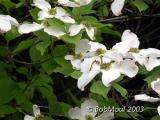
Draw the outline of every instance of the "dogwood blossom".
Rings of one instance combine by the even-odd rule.
[[[114,49],[118,51],[123,54],[127,53],[128,52],[132,49],[136,49],[134,48],[138,49],[140,44],[139,40],[137,35],[129,30],[125,30],[122,35],[121,40],[121,42],[120,42],[115,45],[114,45],[112,49]]]
[[[58,3],[64,6],[71,7],[78,7],[87,5],[93,1],[91,0],[58,0]]]
[[[114,113],[110,112],[106,112],[101,114],[98,116],[96,115],[99,113],[96,113],[95,108],[99,106],[98,105],[97,101],[96,101],[92,99],[87,99],[82,103],[80,109],[79,107],[71,108],[68,113],[69,113],[69,117],[72,119],[83,120],[113,120],[114,118]]]
[[[55,28],[51,26],[49,26],[44,23],[40,24],[33,22],[32,24],[30,23],[24,23],[18,27],[18,32],[21,34],[26,34],[37,31],[43,29],[44,29],[44,33],[45,32],[48,34],[56,37],[59,38],[65,34],[66,33],[62,31],[57,28]]]
[[[121,12],[124,6],[125,2],[125,0],[114,0],[112,4],[111,5],[111,9],[114,15],[117,16],[121,15],[123,13]]]
[[[76,50],[81,52],[78,54],[84,56],[79,59],[74,59],[76,58],[72,55],[67,55],[65,58],[65,59],[70,60],[74,68],[81,71],[83,73],[82,74],[78,80],[78,81],[77,85],[80,90],[84,90],[85,86],[91,82],[97,74],[102,73],[102,81],[104,85],[108,87],[109,85],[110,87],[111,83],[121,76],[121,74],[125,75],[131,78],[135,76],[138,72],[138,66],[134,63],[136,62],[133,55],[128,52],[131,48],[137,47],[140,45],[135,43],[136,44],[130,45],[129,43],[135,42],[139,43],[138,37],[134,34],[132,33],[128,30],[125,30],[122,36],[122,40],[121,42],[116,44],[112,49],[108,50],[107,49],[104,45],[96,42],[89,41],[85,39],[81,40],[80,44],[77,45]],[[122,46],[123,43],[125,49],[126,48],[127,50],[125,52],[120,49],[119,46]],[[80,51],[83,50],[83,52]],[[84,45],[84,49],[83,47]]]
[[[136,100],[150,102],[155,102],[160,101],[160,98],[151,97],[145,94],[141,94],[139,95],[135,95],[134,99],[135,97],[135,101]],[[158,79],[152,82],[151,84],[151,88],[159,95],[160,95],[160,78],[158,78]],[[159,116],[160,114],[160,104],[157,109]]]
[[[141,65],[145,66],[148,71],[150,71],[154,69],[156,67],[160,65],[160,50],[153,48],[147,48],[149,49],[144,49],[140,50],[138,54],[136,56],[137,62]]]
[[[11,30],[11,27],[12,25],[17,26],[19,25],[18,21],[14,18],[8,15],[0,15],[0,33],[5,33]]]
[[[41,115],[39,107],[37,105],[33,105],[33,112],[34,116],[26,115],[25,114],[24,120],[43,120],[43,116]]]
[[[82,29],[86,29],[84,30],[88,33],[87,34],[91,40],[94,40],[95,38],[95,34],[96,32],[94,27],[92,27],[82,24],[78,25],[74,24],[76,25],[71,25],[69,28],[68,33],[69,31],[69,36],[74,36],[78,34]]]
[[[47,18],[54,18],[54,17],[66,23],[75,23],[75,20],[72,18],[70,16],[63,8],[59,7],[51,8],[51,6],[47,1],[43,0],[34,0],[33,3],[34,3],[33,6],[35,6],[39,8],[40,9],[42,10],[38,13],[39,20],[45,20]]]

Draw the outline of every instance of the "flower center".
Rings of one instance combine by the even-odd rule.
[[[86,120],[94,120],[94,118],[92,116],[88,115],[85,116]]]
[[[109,63],[102,63],[100,67],[102,68],[100,69],[109,70],[111,68],[111,64]]]
[[[84,56],[80,53],[81,54],[76,54],[74,55],[74,59],[82,59],[83,57]]]
[[[47,20],[46,20],[42,22],[43,25],[47,27],[48,25],[49,27],[49,24]]]
[[[100,48],[101,49],[97,49],[95,55],[98,56],[104,54],[106,51],[105,50]]]
[[[56,13],[56,9],[50,9],[49,12],[51,15],[55,15]]]
[[[140,50],[137,48],[131,48],[129,52],[138,53],[139,53]]]
[[[43,120],[43,116],[41,115],[37,115],[34,120]]]

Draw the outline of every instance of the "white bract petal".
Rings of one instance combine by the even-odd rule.
[[[79,5],[77,3],[73,2],[72,2],[69,0],[58,0],[58,3],[64,6],[71,7],[79,7]]]
[[[160,65],[160,58],[159,60],[160,55],[150,55],[149,59],[147,60],[145,64],[144,64],[147,70],[150,71],[154,69],[156,67]]]
[[[122,39],[122,41],[118,43],[114,46],[113,45],[113,49],[115,49],[124,54],[124,53],[128,52],[131,48],[138,48],[140,43],[138,38],[136,34],[135,34],[129,30],[125,30],[122,35],[121,41]]]
[[[35,6],[42,10],[43,10],[47,11],[51,9],[51,5],[45,0],[33,0],[33,6]]]
[[[91,3],[92,0],[77,0],[73,1],[67,0],[58,0],[58,3],[64,6],[71,7],[78,7],[88,5],[90,3]]]
[[[91,47],[89,51],[92,52],[96,52],[98,50],[102,50],[106,51],[107,50],[105,46],[104,45],[97,42],[94,42],[90,41],[89,44]]]
[[[95,40],[95,29],[92,27],[85,27],[87,34],[91,40]]]
[[[88,57],[90,58],[85,58],[81,64],[81,72],[85,73],[89,72],[92,68],[91,68],[94,63],[94,61],[97,59],[94,57]]]
[[[33,106],[33,112],[35,117],[41,115],[39,107],[35,104]]]
[[[160,79],[159,78],[155,81],[151,82],[151,86],[154,91],[160,95]]]
[[[48,27],[44,28],[44,32],[46,32],[48,34],[56,37],[59,38],[64,35],[66,34],[62,31],[58,29],[51,26]]]
[[[112,82],[119,78],[121,74],[120,73],[120,72],[117,68],[116,64],[112,63],[114,64],[111,64],[110,68],[107,70],[101,70],[102,74],[102,81],[105,86],[108,87],[110,86]]]
[[[4,33],[7,32],[11,30],[11,27],[12,25],[17,26],[19,25],[18,21],[14,18],[8,15],[0,15],[0,33]]]
[[[156,102],[160,101],[160,98],[157,98],[151,97],[145,94],[138,94],[140,95],[135,95],[134,99],[137,101],[141,101],[150,102]]]
[[[145,66],[148,71],[150,71],[154,69],[156,67],[160,65],[160,58],[159,60],[160,54],[160,50],[153,48],[147,48],[149,49],[144,49],[140,50],[139,55],[140,56],[137,61],[139,62],[137,63],[141,63],[140,64]]]
[[[94,119],[96,120],[113,120],[114,118],[114,113],[112,112],[105,112],[103,113],[99,116]]]
[[[19,25],[18,21],[14,18],[8,15],[5,15],[4,18],[5,20],[9,21],[12,25],[17,26]],[[2,19],[1,16],[0,19]]]
[[[48,11],[43,10],[39,12],[38,15],[38,20],[45,20],[47,18],[51,18],[55,17],[48,12]]]
[[[40,24],[33,22],[35,23],[29,24],[31,23],[25,23],[19,26],[18,28],[18,32],[21,34],[26,34],[37,31],[44,28],[44,26]]]
[[[55,18],[59,19],[64,22],[69,23],[75,23],[75,20],[72,18],[70,16],[64,9],[60,7],[57,7],[55,8],[56,10]]]
[[[2,19],[0,19],[0,33],[4,33],[9,31],[10,29],[11,31],[11,26],[10,22]]]
[[[69,28],[68,33],[69,31],[69,36],[74,36],[78,34],[84,27],[85,26],[81,24],[79,25],[71,25]]]
[[[97,113],[96,113],[94,109],[97,107],[98,107],[98,105],[97,101],[96,101],[92,99],[86,99],[81,105],[81,112],[83,116],[87,116],[87,115],[95,117]],[[93,111],[89,111],[90,108],[94,110]]]
[[[81,58],[78,59],[74,58],[74,56],[72,55],[66,55],[65,58],[66,60],[70,60],[73,67],[73,69],[80,70],[81,66],[81,61],[82,63]]]
[[[91,49],[91,45],[89,45],[89,42],[91,42],[87,39],[84,39],[80,40],[80,42],[76,45],[75,50],[75,52],[76,54],[81,53],[87,53],[85,52],[89,51],[90,47]]]
[[[124,6],[125,2],[125,0],[114,0],[112,4],[111,5],[111,9],[114,15],[117,16],[121,15],[123,13],[121,12]]]
[[[25,115],[24,120],[34,120],[35,117],[29,116],[30,115]]]
[[[74,107],[76,108],[71,108],[68,113],[70,118],[72,119],[76,119],[83,120],[84,119],[85,120],[85,115],[84,117],[81,113],[81,109],[78,107]]]
[[[119,66],[119,68],[118,68],[121,73],[125,75],[126,75],[131,78],[135,76],[138,72],[139,68],[138,67],[133,60],[127,60],[127,59],[123,61],[118,64]]]
[[[123,55],[119,52],[116,50],[108,50],[104,55],[104,57],[106,57],[117,62],[123,61]]]
[[[93,64],[91,70],[88,72],[81,73],[83,74],[81,76],[78,80],[78,81],[77,85],[79,89],[83,91],[86,85],[90,83],[93,79],[100,71],[100,66],[96,64]]]
[[[160,106],[159,105],[157,109],[159,116],[160,114]]]

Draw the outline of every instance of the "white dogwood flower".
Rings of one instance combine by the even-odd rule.
[[[19,25],[18,21],[14,18],[8,15],[0,15],[0,33],[5,33],[11,30],[12,25],[17,26]]]
[[[32,4],[40,9],[42,10],[38,13],[39,20],[45,20],[47,18],[54,18],[54,17],[66,23],[75,23],[75,20],[72,18],[70,16],[63,8],[59,7],[51,8],[51,6],[47,1],[43,0],[34,0],[33,3],[35,4]]]
[[[37,105],[33,105],[33,112],[34,116],[26,115],[25,114],[24,120],[43,120],[43,116],[41,115],[39,107]]]
[[[151,97],[145,94],[138,94],[140,95],[135,95],[134,99],[137,101],[140,100],[140,101],[149,102],[155,102],[160,101],[160,98]]]
[[[95,55],[95,51],[100,48],[103,48],[103,50],[106,50],[106,47],[104,45],[94,42],[92,42],[86,39],[81,39],[83,40],[79,40],[81,41],[76,45],[75,50],[75,54],[73,55],[66,55],[65,58],[66,60],[70,60],[72,65],[74,69],[80,70],[81,69],[81,65],[82,61],[85,57],[91,57],[94,53]],[[89,52],[91,53],[88,53]]]
[[[62,31],[57,28],[55,28],[51,26],[45,25],[44,23],[40,24],[33,22],[32,24],[30,23],[25,23],[19,26],[18,29],[19,33],[22,34],[26,34],[37,31],[43,29],[45,30],[43,31],[52,36],[58,37],[56,38],[59,38],[65,34],[66,33]]]
[[[160,65],[160,50],[153,48],[147,48],[149,49],[144,49],[140,50],[140,52],[136,55],[136,59],[137,61],[140,65],[144,65],[148,71],[150,71],[154,69],[156,67]]]
[[[128,52],[132,49],[138,48],[136,49],[138,49],[140,44],[139,40],[136,34],[132,32],[129,30],[125,30],[122,35],[121,40],[121,42],[120,42],[115,45],[114,45],[112,49],[114,49],[118,51],[123,54],[127,53]]]
[[[121,15],[122,14],[122,10],[124,6],[125,2],[125,0],[114,0],[112,4],[111,5],[111,9],[114,15],[117,16]]]
[[[114,118],[114,113],[112,112],[105,112],[97,116],[98,112],[97,114],[95,110],[96,108],[97,106],[98,108],[98,104],[97,101],[96,101],[92,99],[87,99],[82,103],[80,109],[79,107],[71,108],[68,113],[69,113],[69,117],[72,119],[83,120],[113,120]]]
[[[90,3],[91,3],[92,0],[58,0],[58,3],[64,6],[71,7],[78,7],[88,5]]]
[[[93,40],[95,39],[95,34],[96,32],[94,27],[92,27],[82,24],[78,25],[71,25],[69,28],[68,33],[69,31],[69,36],[74,36],[78,34],[82,29],[86,29],[85,30],[90,39]]]
[[[67,55],[65,58],[65,59],[70,60],[73,67],[82,72],[82,74],[78,80],[78,81],[77,85],[80,90],[84,90],[85,86],[91,82],[97,74],[102,73],[102,81],[105,86],[110,86],[112,82],[119,78],[121,74],[123,74],[131,78],[135,76],[138,72],[138,66],[134,63],[136,62],[133,55],[128,53],[124,54],[123,54],[116,50],[115,49],[107,50],[105,46],[102,44],[95,42],[89,41],[85,39],[84,38],[76,47],[76,51],[74,56],[72,55]],[[81,55],[81,57],[77,57],[77,55]],[[75,58],[79,58],[80,59],[75,59]]]
[[[119,78],[121,74],[123,74],[131,78],[135,76],[138,72],[138,67],[135,63],[135,61],[128,59],[123,60],[119,61],[115,61],[112,59],[105,57],[99,57],[99,56],[97,57],[85,58],[83,62],[81,64],[81,70],[82,74],[78,81],[77,85],[79,89],[84,90],[84,88],[87,84],[93,80],[95,76],[101,72],[102,74],[102,81],[105,86],[110,86],[112,82]],[[106,54],[108,52],[107,50]]]
[[[151,97],[145,94],[141,94],[139,95],[135,95],[134,99],[135,97],[135,101],[136,100],[148,102],[156,102],[160,101],[160,98]],[[151,83],[151,87],[159,96],[160,94],[160,78],[158,78],[158,79],[152,82]],[[160,114],[160,104],[157,109],[159,116]]]

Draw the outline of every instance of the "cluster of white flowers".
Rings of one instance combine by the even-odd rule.
[[[104,45],[97,42],[93,42],[86,39],[82,39],[76,47],[75,50],[75,54],[73,55],[66,55],[65,58],[66,60],[70,60],[72,65],[74,69],[79,70],[83,73],[82,74],[78,80],[78,84],[77,85],[79,89],[84,90],[84,88],[97,74],[102,73],[102,81],[105,86],[110,86],[112,82],[119,78],[122,74],[127,76],[131,78],[138,74],[139,69],[138,65],[146,66],[144,67],[149,71],[153,70],[156,67],[160,65],[160,58],[159,60],[160,54],[160,50],[154,48],[142,49],[140,51],[139,47],[140,43],[138,38],[136,34],[133,33],[129,30],[125,30],[122,35],[121,40],[122,41],[118,43],[113,46],[112,49],[107,50],[107,49]]]
[[[97,106],[98,108],[98,104],[95,100],[91,99],[87,99],[81,104],[81,108],[78,107],[72,108],[69,110],[69,116],[71,119],[82,120],[113,120],[114,118],[114,113],[112,112],[105,112],[103,113],[98,116],[96,115],[99,114],[95,111],[94,110]]]
[[[138,94],[140,95],[135,95],[135,100],[139,101],[138,100],[140,101],[151,102],[159,102],[160,100],[160,96],[159,98],[151,97],[145,94]],[[160,95],[160,78],[158,78],[158,79],[152,82],[151,84],[151,88],[159,95]],[[160,114],[160,104],[157,109],[159,116]]]
[[[18,21],[14,18],[8,15],[0,15],[0,34],[5,33],[11,30],[11,25],[18,27],[18,32],[21,34],[26,34],[37,31],[43,29],[45,30],[43,31],[50,35],[59,38],[64,35],[67,34],[70,36],[74,36],[78,34],[82,29],[85,29],[90,39],[93,40],[95,39],[95,35],[96,31],[94,27],[86,25],[83,22],[81,23],[76,22],[66,10],[61,7],[56,7],[52,8],[50,4],[50,3],[45,0],[33,0],[33,4],[32,5],[40,9],[40,10],[38,13],[38,21],[39,19],[40,23],[32,22],[34,23],[24,23],[19,25]],[[87,5],[91,3],[93,1],[91,0],[58,0],[58,3],[63,6],[72,7],[79,7]],[[117,16],[121,15],[125,0],[114,0],[112,4],[111,5],[111,9],[114,15]],[[70,24],[69,28],[65,28],[67,29],[63,31],[62,30],[56,27],[50,26],[47,20],[52,18],[56,18],[65,23],[69,23]]]

